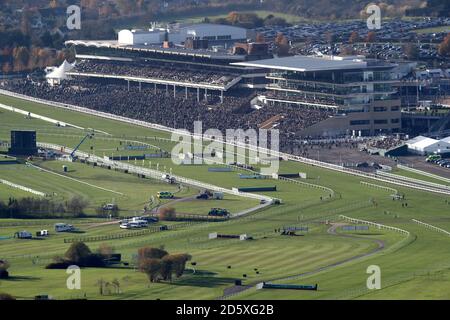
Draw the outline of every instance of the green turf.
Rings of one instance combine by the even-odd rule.
[[[301,181],[334,189],[335,196],[330,198],[325,190],[278,180],[245,180],[238,177],[239,171],[220,173],[208,172],[208,165],[175,166],[170,159],[152,159],[152,168],[172,170],[175,174],[223,187],[277,185],[277,191],[264,194],[283,199],[283,204],[265,209],[241,218],[223,222],[200,223],[175,230],[106,241],[129,262],[138,248],[144,246],[164,246],[169,252],[189,252],[197,263],[195,275],[190,269],[183,277],[170,283],[149,284],[144,275],[131,269],[82,269],[82,289],[79,293],[65,289],[66,271],[45,270],[44,266],[54,255],[63,253],[69,247],[63,240],[74,235],[62,234],[52,235],[46,240],[0,240],[0,256],[11,261],[11,274],[18,278],[1,282],[0,289],[22,298],[30,298],[36,294],[49,293],[61,300],[86,293],[89,299],[213,299],[218,297],[239,278],[252,285],[262,281],[289,283],[319,284],[319,292],[303,292],[288,290],[249,290],[231,298],[242,299],[343,299],[349,298],[370,299],[409,299],[422,298],[445,299],[449,297],[448,268],[447,262],[450,258],[448,236],[417,225],[410,220],[416,219],[450,230],[450,212],[449,197],[386,184],[298,163],[281,161],[280,172],[305,172],[309,178]],[[167,134],[135,126],[9,98],[0,97],[0,103],[12,104],[30,111],[110,133],[112,138],[132,139],[161,146],[171,147],[170,143],[143,136],[168,138]],[[106,188],[124,192],[127,197],[121,205],[130,210],[141,207],[147,196],[157,191],[154,182],[141,180],[133,176],[70,162],[67,175]],[[90,197],[94,203],[112,197],[103,191],[93,190],[26,168],[22,165],[12,165],[14,170],[0,169],[0,174],[30,185],[58,191],[66,197],[73,193]],[[72,146],[83,134],[81,130],[57,128],[41,121],[29,120],[2,112],[0,120],[0,139],[7,139],[10,123],[31,121],[44,133],[37,140]],[[324,221],[341,222],[340,214],[376,222],[408,230],[412,233],[409,238],[390,231],[372,229],[366,233],[346,233],[338,229],[338,234],[330,234]],[[225,200],[211,201],[192,200],[173,204],[179,212],[204,213],[210,206],[227,207],[237,210],[255,205],[254,202],[225,195]],[[74,224],[85,232],[80,236],[111,235],[127,231],[120,230],[117,224],[100,224],[96,221],[78,220]],[[17,221],[4,220],[4,225],[0,222],[0,236],[7,236],[24,229],[34,232],[42,228],[52,228],[52,222],[43,221],[41,225],[6,225]],[[372,264],[380,266],[382,271],[382,290],[370,292],[366,289],[367,267]],[[115,277],[122,283],[122,293],[118,295],[99,296],[96,282],[101,278],[111,282]],[[361,180],[391,187],[405,195],[408,206],[404,208],[401,201],[392,200],[391,192],[362,185]],[[282,236],[274,230],[284,226],[308,226],[310,231],[299,237]],[[99,139],[100,135],[81,147],[88,152],[92,143],[94,150],[117,148],[117,140],[108,141]],[[229,234],[247,234],[255,240],[208,240],[208,234],[214,232]],[[417,292],[421,284],[436,277],[441,280],[433,280],[434,288],[429,293]],[[373,255],[346,262],[350,258],[370,253],[378,247],[377,240],[384,243],[384,249]],[[53,161],[38,164],[61,173],[62,163]],[[102,242],[88,242],[94,251]],[[193,196],[198,191],[186,190],[186,196]],[[61,133],[78,137],[58,136],[48,133]],[[35,182],[34,176],[45,177],[44,181]],[[151,166],[147,159],[144,164],[138,161],[136,165]],[[5,197],[5,192],[0,189],[0,196]],[[294,279],[285,279],[292,276],[300,276]],[[257,276],[255,267],[261,272]],[[31,257],[40,255],[38,260]]]

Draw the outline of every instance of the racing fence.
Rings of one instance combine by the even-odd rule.
[[[397,189],[392,188],[385,186],[369,183],[364,181],[360,181],[360,184],[369,187],[371,187],[379,189],[384,190],[391,192],[394,192],[395,196],[396,195],[399,193]]]
[[[0,179],[0,184],[3,184],[13,188],[17,189],[33,194],[43,197],[46,197],[47,195],[46,193],[24,186],[8,181],[9,180]]]
[[[411,181],[400,180],[395,176],[389,176],[376,173],[368,173],[344,167],[340,165],[332,164],[299,156],[293,155],[248,144],[243,142],[231,141],[227,141],[218,138],[205,135],[200,135],[189,133],[183,130],[176,129],[157,124],[147,122],[124,117],[69,104],[60,103],[42,99],[31,97],[5,90],[0,89],[0,94],[14,97],[25,100],[48,105],[59,108],[96,116],[107,119],[119,121],[172,134],[187,135],[199,139],[222,142],[224,144],[230,145],[234,147],[242,148],[287,160],[298,162],[343,173],[361,177],[368,178],[393,184],[424,191],[443,194],[450,195],[450,189],[443,189],[439,187],[427,186]]]
[[[446,234],[446,235],[450,236],[450,232],[447,231],[443,229],[421,221],[414,219],[412,219],[412,221],[428,229],[432,229],[431,230]]]
[[[164,226],[157,226],[146,228],[142,230],[130,232],[118,233],[110,234],[106,235],[92,236],[81,237],[67,238],[64,239],[64,243],[83,242],[93,242],[100,241],[121,239],[140,236],[158,232],[174,230],[187,227],[192,225],[197,222],[190,221],[192,222],[187,222],[180,224]]]
[[[450,183],[450,179],[437,175],[427,172],[420,170],[407,166],[399,164],[397,164],[397,168],[404,170],[421,175],[429,177],[434,179],[443,181],[449,183]]]
[[[344,215],[339,215],[340,218],[355,224],[364,224],[376,227],[379,229],[385,229],[391,231],[397,232],[405,235],[408,236],[410,235],[410,232],[396,227],[384,225],[382,224],[364,220],[348,217]]]

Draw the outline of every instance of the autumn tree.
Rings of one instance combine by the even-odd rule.
[[[176,219],[176,212],[174,208],[168,207],[163,207],[158,210],[158,214],[160,219],[163,220],[172,220]]]
[[[438,51],[440,55],[445,56],[450,56],[450,32],[444,39],[440,45]]]
[[[376,41],[376,33],[374,31],[370,31],[367,36],[366,38],[366,42],[368,43],[372,43]]]
[[[77,264],[81,264],[89,258],[89,257],[92,253],[88,246],[83,242],[73,242],[65,254],[65,258]]]
[[[159,278],[161,267],[161,259],[145,259],[141,261],[139,270],[147,275],[148,278],[150,282],[155,282],[159,280]]]
[[[266,42],[265,39],[264,35],[261,33],[257,33],[256,35],[256,39],[255,39],[257,43],[264,43]]]
[[[138,260],[139,270],[147,275],[150,282],[156,282],[160,280],[171,281],[173,273],[176,277],[180,277],[183,275],[187,261],[191,260],[191,256],[188,254],[175,254],[171,255],[166,251],[160,248],[143,247],[138,250]]]
[[[353,31],[350,36],[348,41],[351,45],[352,44],[356,43],[360,41],[359,33],[357,31]]]
[[[418,46],[412,43],[408,43],[403,46],[403,50],[408,59],[413,60],[415,60],[419,58],[419,50]]]
[[[98,253],[104,257],[105,258],[111,258],[111,257],[114,252],[114,248],[111,246],[105,243],[101,243],[98,249]]]
[[[287,56],[289,53],[290,46],[287,37],[282,34],[283,33],[278,33],[275,39],[276,50],[278,55],[281,56]]]
[[[17,47],[13,50],[14,70],[15,71],[20,72],[25,70],[26,69],[28,65],[28,61],[30,57],[30,53],[27,47]]]

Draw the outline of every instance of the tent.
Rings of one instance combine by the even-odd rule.
[[[65,59],[64,61],[59,67],[55,68],[46,75],[46,78],[49,84],[52,85],[60,84],[62,79],[63,80],[64,80],[68,78],[67,74],[65,74],[73,69],[74,69],[74,64],[70,64]]]

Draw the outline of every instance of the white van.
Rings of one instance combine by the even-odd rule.
[[[74,230],[75,229],[72,225],[64,223],[56,223],[54,227],[56,232],[69,232]]]

